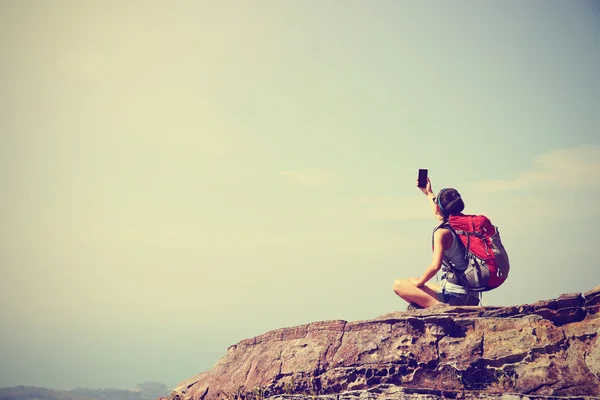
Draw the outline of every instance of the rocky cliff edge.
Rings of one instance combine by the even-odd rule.
[[[166,400],[261,400],[266,398],[281,399],[377,399],[496,398],[530,399],[551,397],[592,398],[600,397],[600,285],[587,293],[565,294],[556,299],[518,306],[498,307],[452,307],[440,305],[427,310],[408,312],[395,312],[370,320],[350,322],[339,320],[319,322],[272,331],[232,346],[213,368],[181,383]]]

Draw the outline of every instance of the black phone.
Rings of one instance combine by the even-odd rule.
[[[425,188],[427,184],[428,169],[419,169],[418,174],[418,187],[423,188]]]

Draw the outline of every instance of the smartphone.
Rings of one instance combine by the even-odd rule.
[[[422,188],[426,187],[427,183],[427,179],[428,171],[427,169],[419,169],[418,174],[418,187]]]

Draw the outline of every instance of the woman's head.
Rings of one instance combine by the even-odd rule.
[[[450,188],[441,189],[436,198],[436,203],[440,212],[441,216],[446,218],[452,215],[459,214],[463,211],[465,206],[460,194],[456,189]]]

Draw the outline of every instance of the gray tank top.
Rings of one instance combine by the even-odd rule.
[[[467,293],[468,291],[461,283],[459,279],[453,271],[453,268],[460,270],[464,270],[468,265],[468,261],[465,257],[465,253],[466,251],[462,242],[457,236],[453,230],[445,227],[437,227],[434,231],[441,228],[443,229],[447,229],[451,232],[453,239],[452,245],[444,252],[444,256],[442,260],[442,287],[446,290],[459,293]]]
[[[453,237],[453,242],[451,246],[448,250],[444,251],[444,258],[442,263],[446,268],[450,268],[452,266],[459,270],[463,270],[467,268],[468,262],[465,256],[465,249],[463,244],[452,229],[448,229],[451,233]]]

